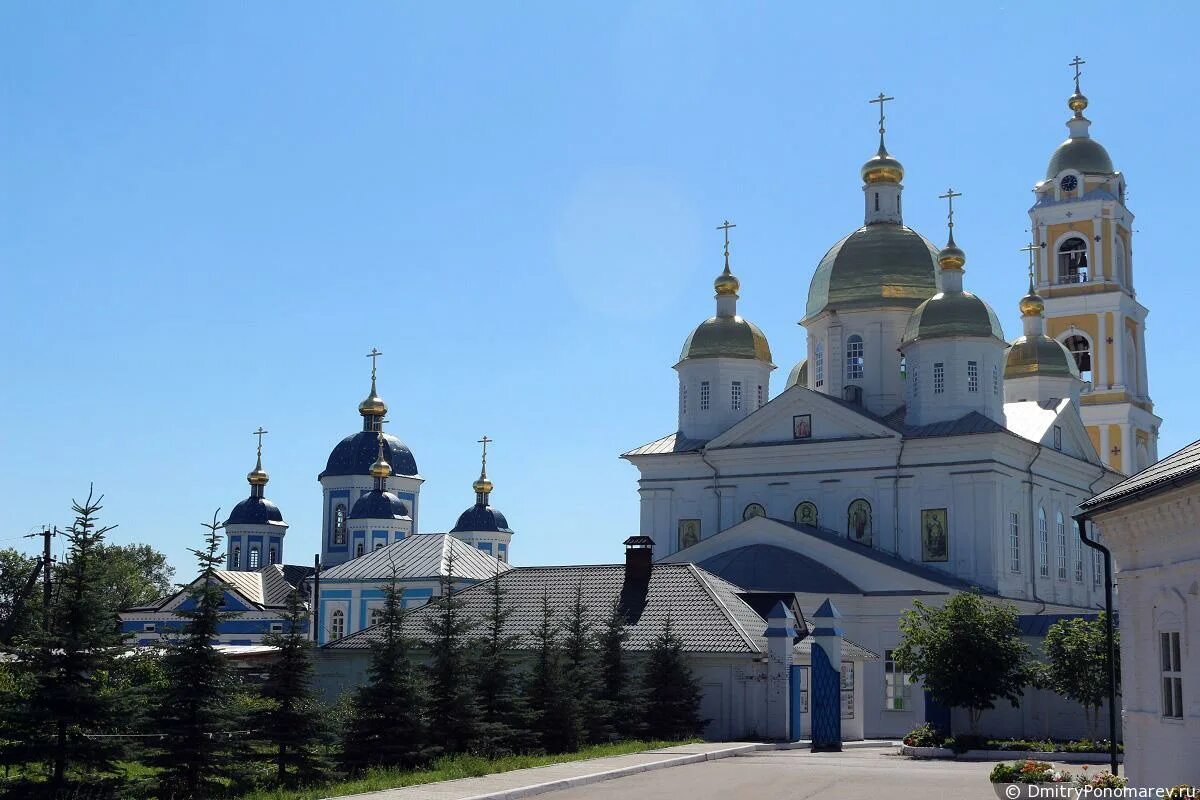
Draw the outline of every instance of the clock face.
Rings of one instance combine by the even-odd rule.
[[[1077,188],[1078,182],[1076,176],[1072,175],[1066,175],[1061,179],[1060,184],[1062,190],[1068,192],[1073,191]]]

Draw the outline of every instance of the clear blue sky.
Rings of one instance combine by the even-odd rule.
[[[481,433],[492,436],[493,499],[513,524],[516,563],[614,561],[638,523],[636,472],[618,453],[675,430],[676,382],[671,366],[689,329],[712,312],[711,281],[721,266],[719,222],[734,220],[734,266],[743,283],[740,310],[768,333],[775,357],[774,393],[804,349],[800,319],[812,270],[828,246],[862,222],[858,167],[876,148],[873,94],[889,91],[889,147],[906,165],[905,221],[938,242],[944,235],[944,187],[960,189],[956,233],[969,258],[965,284],[995,305],[1010,337],[1018,335],[1030,190],[1065,131],[1071,56],[1083,54],[1092,131],[1128,178],[1136,224],[1134,274],[1148,317],[1149,376],[1167,454],[1195,438],[1195,365],[1180,352],[1194,337],[1195,258],[1187,242],[1197,178],[1194,4],[947,4],[480,3],[4,3],[0,8],[0,240],[3,391],[0,400],[0,540],[69,519],[69,501],[95,481],[116,541],[151,541],[188,575],[203,521],[247,496],[256,425],[266,426],[267,491],[290,523],[286,560],[309,564],[318,543],[320,492],[316,477],[335,442],[361,425],[355,407],[368,388],[369,348],[382,348],[380,391],[391,406],[389,429],[411,445],[423,476],[422,529],[446,531],[471,500]]]

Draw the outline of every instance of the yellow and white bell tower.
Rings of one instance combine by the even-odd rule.
[[[1125,204],[1125,178],[1114,168],[1106,149],[1088,134],[1091,123],[1083,114],[1089,103],[1079,86],[1081,60],[1077,56],[1071,65],[1075,68],[1075,92],[1067,101],[1073,116],[1066,122],[1070,135],[1052,154],[1044,178],[1034,186],[1036,201],[1030,212],[1032,238],[1038,244],[1036,288],[1045,301],[1046,332],[1063,344],[1076,360],[1084,386],[1080,400],[1082,417],[1098,453],[1111,468],[1131,475],[1156,461],[1160,418],[1155,415],[1148,390],[1145,349],[1145,320],[1148,310],[1136,300],[1132,263],[1132,213]]]

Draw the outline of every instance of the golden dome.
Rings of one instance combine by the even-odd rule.
[[[248,482],[254,486],[262,486],[268,483],[269,479],[268,473],[262,468],[260,463],[247,475]]]
[[[1041,316],[1044,312],[1045,307],[1043,298],[1032,291],[1019,301],[1019,308],[1022,316]]]
[[[1088,99],[1081,93],[1077,91],[1068,98],[1068,108],[1077,114],[1082,114],[1088,105]]]
[[[385,402],[377,393],[374,379],[372,381],[371,390],[369,396],[362,401],[359,406],[360,414],[365,417],[370,416],[381,417],[386,415],[388,408]]]
[[[947,245],[938,252],[938,264],[944,270],[961,270],[965,264],[966,259],[965,252],[954,244],[952,240]]]
[[[890,156],[882,146],[876,155],[863,164],[861,171],[861,175],[863,182],[868,184],[885,183],[892,183],[897,184],[902,181],[904,174],[903,168],[899,161]]]
[[[473,489],[476,493],[487,494],[493,490],[493,485],[491,481],[484,476],[482,476],[472,484]]]
[[[736,295],[740,287],[740,281],[726,267],[725,271],[714,280],[714,287],[716,294],[720,296],[729,295]]]
[[[1080,378],[1074,359],[1062,344],[1044,334],[1037,334],[1032,336],[1021,336],[1012,343],[1006,355],[1004,373],[1005,380],[1034,375]]]
[[[381,452],[374,463],[370,465],[370,476],[377,478],[388,478],[392,473],[391,467]]]

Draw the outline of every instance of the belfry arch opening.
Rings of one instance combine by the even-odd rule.
[[[1072,334],[1062,342],[1073,358],[1079,371],[1081,379],[1086,382],[1092,382],[1092,356],[1090,343],[1086,337],[1078,334]]]
[[[1057,261],[1057,283],[1062,284],[1087,282],[1089,278],[1089,269],[1087,245],[1083,238],[1073,237],[1064,241],[1058,248]]]

